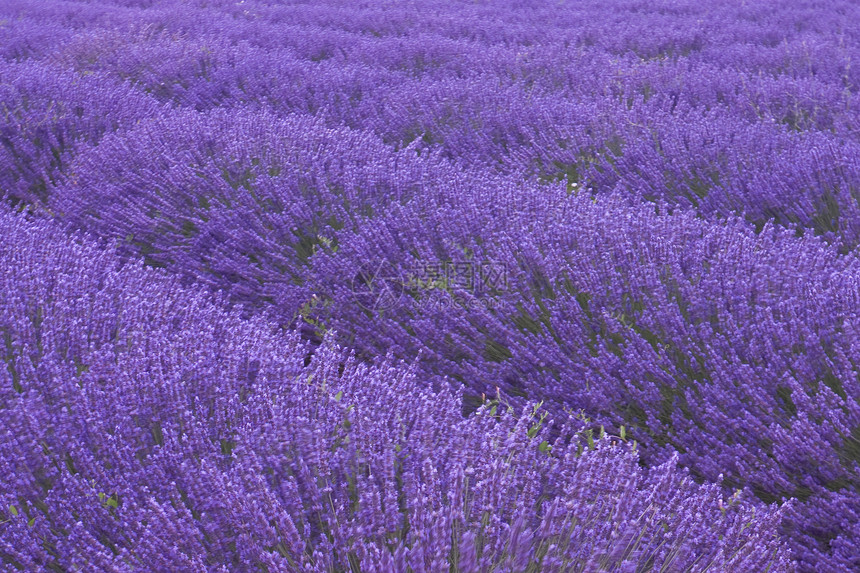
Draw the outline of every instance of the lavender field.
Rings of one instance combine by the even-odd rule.
[[[822,573],[860,571],[860,4],[847,0],[0,0],[0,572],[79,572]]]

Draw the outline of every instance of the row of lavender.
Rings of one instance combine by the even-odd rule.
[[[497,402],[463,419],[457,395],[447,389],[431,392],[413,370],[388,360],[366,366],[333,345],[317,351],[307,366],[308,344],[260,319],[244,320],[198,289],[181,287],[175,277],[117,257],[83,236],[68,237],[46,221],[34,222],[1,208],[0,287],[5,302],[0,308],[5,369],[0,370],[0,471],[5,477],[0,489],[4,518],[0,526],[1,570],[191,571],[407,571],[635,571],[646,567],[660,571],[795,570],[777,532],[784,508],[766,508],[738,494],[726,499],[718,486],[698,486],[676,466],[676,457],[647,472],[637,465],[637,452],[621,439],[589,434],[581,420],[561,418],[555,433],[537,407],[518,417]]]
[[[576,8],[438,5],[380,6],[357,10],[343,6],[269,6],[265,3],[160,3],[146,10],[77,2],[51,3],[41,9],[11,1],[3,9],[10,17],[3,29],[7,64],[0,73],[8,90],[4,134],[5,185],[19,197],[44,199],[45,189],[81,140],[97,138],[107,127],[91,118],[107,118],[124,80],[141,90],[139,118],[156,102],[203,110],[219,107],[266,106],[278,113],[315,113],[330,125],[373,131],[394,147],[416,142],[417,149],[438,149],[453,160],[605,191],[616,189],[651,200],[661,197],[714,217],[739,212],[759,226],[772,217],[780,224],[809,229],[848,250],[860,241],[857,97],[858,71],[850,65],[857,54],[856,5],[830,1],[806,4],[772,2],[769,7],[667,2],[577,3]]]
[[[41,8],[10,1],[0,64],[2,184],[14,200],[116,241],[121,253],[227,293],[230,300],[283,325],[310,324],[369,359],[389,353],[412,362],[423,385],[463,382],[467,413],[499,386],[516,406],[543,399],[552,413],[582,409],[597,422],[636,438],[643,461],[653,468],[677,458],[698,477],[726,487],[749,487],[766,502],[798,498],[779,525],[804,571],[839,571],[860,566],[860,410],[857,263],[852,250],[859,239],[856,102],[854,6],[833,2],[742,7],[647,2],[583,3],[564,10],[534,2],[517,6],[378,3],[359,9],[346,5],[268,5],[264,2],[108,3],[53,2]]]

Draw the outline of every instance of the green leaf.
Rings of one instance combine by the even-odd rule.
[[[115,508],[118,507],[118,500],[112,496],[107,500],[106,505],[109,507]]]
[[[539,446],[539,450],[543,453],[550,453],[552,449],[552,447],[546,440],[541,442]]]
[[[28,525],[29,527],[33,527],[35,523],[35,516],[28,521]]]
[[[9,508],[9,509],[13,516],[17,516],[18,515],[18,511],[16,507],[14,505],[10,505]]]
[[[339,391],[335,394],[334,399],[337,403],[338,402],[340,401],[343,395],[343,391]]]
[[[626,441],[626,431],[624,426],[622,425],[620,428],[620,437],[621,439]]]

